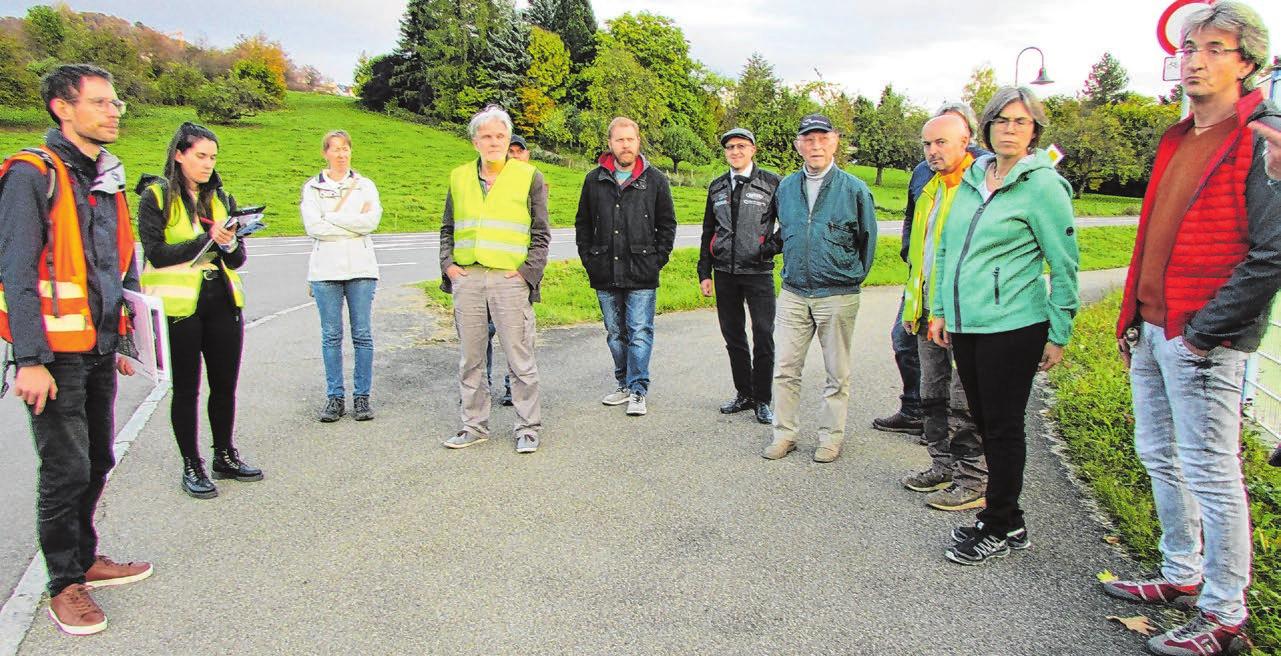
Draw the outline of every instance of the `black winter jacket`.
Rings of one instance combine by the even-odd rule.
[[[675,213],[669,182],[665,176],[642,158],[638,158],[634,177],[621,187],[615,182],[613,156],[607,153],[600,158],[600,165],[587,174],[582,188],[575,221],[576,242],[579,255],[593,289],[653,289],[659,286],[659,272],[669,259],[674,243],[676,231]]]
[[[104,149],[96,161],[89,159],[57,129],[49,129],[44,141],[67,166],[72,183],[88,270],[87,282],[90,313],[97,332],[97,343],[91,353],[108,354],[115,352],[118,344],[118,325],[123,299],[123,288],[138,291],[137,261],[132,263],[123,280],[119,270],[117,244],[117,220],[129,221],[129,216],[118,217],[114,193],[124,187],[124,171],[118,160]],[[46,243],[46,224],[49,210],[47,178],[31,165],[19,162],[4,177],[0,193],[0,279],[4,282],[13,342],[14,360],[19,366],[46,364],[55,361],[46,337],[37,288],[39,256]]]
[[[729,171],[710,182],[705,208],[698,271],[700,280],[710,279],[713,270],[734,274],[768,274],[774,270],[773,257],[778,253],[774,240],[770,239],[775,230],[777,210],[773,195],[782,178],[776,174],[754,165],[745,188],[740,193],[738,208],[731,207],[731,188]]]

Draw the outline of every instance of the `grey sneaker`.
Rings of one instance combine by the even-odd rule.
[[[924,501],[928,506],[945,511],[960,511],[986,507],[985,494],[953,483],[946,488],[932,492],[925,497]]]
[[[646,395],[634,392],[630,396],[627,405],[626,414],[630,416],[644,416],[647,412]]]
[[[355,396],[353,399],[353,407],[352,416],[357,421],[368,421],[374,419],[374,417],[368,396]]]
[[[531,433],[526,433],[518,436],[516,442],[516,447],[515,449],[517,453],[533,453],[540,447],[540,441],[538,435]]]
[[[902,483],[907,489],[918,492],[930,492],[947,488],[951,483],[952,476],[950,472],[946,472],[932,466],[930,469],[910,475],[902,479]]]
[[[621,405],[628,402],[631,396],[631,392],[627,388],[619,387],[619,388],[603,397],[601,401],[603,405],[612,406]]]
[[[346,414],[345,401],[344,397],[338,396],[329,396],[326,404],[318,416],[319,421],[326,423],[330,423],[338,421],[338,419]]]
[[[474,435],[465,430],[461,430],[455,435],[443,441],[442,444],[447,448],[456,449],[460,449],[472,446],[486,441],[489,438]]]

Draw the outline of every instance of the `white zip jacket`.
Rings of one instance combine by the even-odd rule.
[[[306,233],[314,240],[309,266],[308,281],[333,281],[363,278],[379,279],[379,269],[372,240],[369,236],[379,225],[382,211],[376,186],[371,180],[351,171],[347,178],[340,182],[331,181],[323,172],[309,179],[302,187],[300,209]],[[347,191],[351,190],[341,208],[337,208],[341,198]]]

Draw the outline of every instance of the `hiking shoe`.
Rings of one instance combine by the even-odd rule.
[[[1030,547],[1030,539],[1027,531],[1025,527],[1021,527],[1007,533],[1006,540],[1008,546],[1014,550],[1024,550]],[[951,537],[954,543],[958,543],[966,541],[981,532],[983,525],[981,521],[972,526],[963,526],[955,528],[952,532]]]
[[[374,417],[368,396],[355,396],[353,399],[353,409],[352,413],[353,417],[356,421],[368,421],[374,419]]]
[[[447,448],[454,449],[460,449],[469,447],[486,441],[488,438],[472,434],[465,430],[461,430],[456,434],[445,440],[441,443]]]
[[[1116,598],[1134,602],[1152,604],[1168,604],[1184,608],[1193,608],[1199,595],[1200,584],[1181,586],[1171,583],[1158,573],[1151,576],[1133,580],[1118,580],[1102,583],[1105,594]]]
[[[757,422],[766,425],[773,425],[775,418],[775,416],[768,403],[756,403],[755,416]]]
[[[139,562],[117,563],[106,557],[100,555],[95,558],[94,564],[85,572],[85,586],[90,590],[104,587],[127,584],[147,578],[154,572],[151,563]]]
[[[95,634],[104,630],[108,624],[104,613],[89,594],[89,588],[83,584],[72,584],[50,599],[48,612],[55,625],[65,633],[82,636]]]
[[[932,466],[928,470],[909,475],[902,479],[902,484],[909,490],[925,493],[947,488],[951,483],[952,477],[951,473]]]
[[[529,433],[518,435],[516,442],[516,452],[521,454],[528,453],[532,453],[536,452],[540,444],[539,438],[537,434]]]
[[[642,416],[647,414],[646,396],[642,394],[633,392],[630,396],[627,405],[626,414],[630,416]]]
[[[780,459],[796,449],[795,443],[791,441],[774,440],[766,446],[762,453],[762,457],[772,460]]]
[[[629,402],[631,395],[631,391],[623,386],[619,388],[603,397],[601,401],[603,405],[612,406],[622,405]]]
[[[936,509],[947,511],[961,511],[986,507],[985,493],[959,486],[955,482],[946,488],[932,492],[924,498],[925,504]]]
[[[319,421],[326,423],[336,422],[340,418],[346,414],[345,403],[344,397],[338,396],[329,396],[326,404],[318,416]]]
[[[1147,645],[1149,650],[1155,654],[1166,656],[1215,656],[1241,653],[1250,646],[1242,630],[1244,624],[1228,625],[1220,623],[1216,617],[1204,611],[1199,611],[1196,617],[1183,625],[1148,640]]]
[[[923,435],[923,419],[911,417],[905,414],[900,411],[888,417],[874,419],[872,423],[873,428],[881,431],[901,433],[915,435]]]
[[[829,463],[834,461],[839,457],[841,450],[841,445],[821,444],[817,447],[813,457],[813,461],[819,463]]]
[[[735,395],[737,396],[719,407],[722,414],[732,414],[755,408],[755,403],[751,398],[740,395]]]
[[[1008,556],[1011,551],[1005,536],[989,532],[984,528],[980,528],[975,534],[945,550],[945,557],[949,560],[956,563],[969,566],[982,564],[993,558],[1000,558]]]

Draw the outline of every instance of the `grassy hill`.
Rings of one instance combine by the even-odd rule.
[[[377,183],[385,212],[379,232],[406,232],[438,229],[449,170],[476,155],[469,142],[449,132],[359,109],[352,99],[317,94],[289,93],[285,110],[260,114],[234,126],[214,126],[221,143],[218,168],[227,190],[243,204],[268,204],[268,235],[303,234],[297,207],[300,185],[325,165],[318,145],[328,130],[343,129],[351,133],[354,143],[353,167]],[[169,139],[180,122],[197,120],[192,109],[184,107],[149,107],[124,116],[120,141],[110,149],[123,159],[132,184],[142,172],[160,173]],[[550,187],[550,214],[554,226],[571,226],[585,171],[538,162]],[[38,143],[49,121],[41,110],[0,108],[0,152],[7,153]],[[886,171],[883,187],[872,187],[881,219],[901,219],[908,177],[901,171]],[[679,222],[701,222],[706,188],[677,186],[672,189]],[[1077,204],[1082,215],[1115,215],[1137,212],[1138,199],[1090,196]],[[857,165],[849,169],[870,183],[876,171]],[[719,166],[706,165],[695,172],[708,177],[719,173]]]

